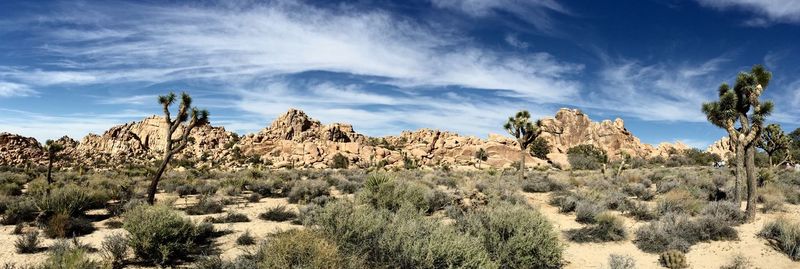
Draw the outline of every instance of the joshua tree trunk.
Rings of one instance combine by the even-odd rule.
[[[751,145],[747,145],[745,149],[746,161],[746,165],[745,167],[747,179],[747,197],[746,218],[748,222],[755,220],[756,200],[756,187],[755,164],[755,147]]]
[[[168,165],[172,158],[172,155],[166,152],[163,159],[161,164],[154,177],[148,189],[148,193],[147,202],[152,205],[155,200],[155,195],[157,191],[157,187],[160,180]],[[169,149],[171,142],[167,141],[167,147]]]
[[[526,153],[524,148],[521,148],[520,158],[519,171],[519,177],[520,181],[524,180],[525,176],[525,155]]]
[[[745,153],[744,146],[740,143],[736,143],[735,148],[735,158],[736,164],[735,171],[735,183],[733,195],[734,195],[734,201],[738,208],[742,207],[741,206],[741,181],[745,174]]]

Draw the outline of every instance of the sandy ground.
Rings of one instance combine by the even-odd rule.
[[[781,216],[800,221],[800,206],[785,203],[783,212],[766,214],[758,213],[756,221],[736,227],[740,237],[739,241],[715,241],[694,245],[686,255],[690,268],[719,268],[730,263],[735,256],[741,255],[749,259],[755,268],[768,269],[781,269],[800,268],[800,262],[794,262],[786,255],[768,246],[766,240],[760,238],[756,235],[767,221],[773,220]],[[629,239],[622,242],[598,243],[576,243],[567,241],[563,234],[567,230],[584,227],[584,224],[576,223],[574,213],[566,214],[559,213],[557,208],[548,204],[549,194],[545,193],[530,194],[526,193],[529,203],[539,208],[540,212],[549,219],[561,233],[561,240],[568,243],[564,256],[568,263],[564,268],[608,268],[608,262],[610,254],[629,255],[635,259],[637,268],[662,268],[658,262],[658,255],[646,253],[638,249],[632,242],[635,231],[646,222],[637,221],[627,216],[623,216],[629,235]]]
[[[771,248],[766,241],[756,236],[757,232],[763,227],[764,223],[782,216],[800,221],[800,206],[786,204],[782,213],[758,214],[757,221],[736,227],[740,237],[739,241],[718,241],[698,244],[692,247],[687,256],[691,268],[718,268],[729,263],[737,255],[742,255],[748,258],[756,268],[769,269],[800,268],[800,262],[792,262],[786,255]],[[564,236],[564,231],[585,226],[576,222],[574,214],[561,214],[556,207],[548,205],[549,193],[525,194],[530,203],[539,209],[541,213],[549,219],[560,233],[561,240],[567,244],[564,257],[569,263],[564,267],[568,269],[587,268],[608,268],[608,259],[611,254],[629,255],[635,259],[637,268],[661,268],[658,263],[658,255],[642,252],[632,242],[634,232],[645,223],[623,216],[630,235],[628,240],[622,242],[606,243],[569,243]],[[297,210],[297,205],[289,204],[285,198],[263,198],[257,203],[230,205],[225,208],[225,212],[239,212],[247,215],[251,221],[243,223],[215,224],[216,230],[227,230],[232,231],[214,241],[223,259],[232,259],[247,249],[234,244],[237,237],[247,230],[258,239],[262,239],[269,234],[303,227],[289,222],[277,222],[260,220],[257,216],[269,208],[285,204],[291,210]],[[18,236],[12,235],[13,225],[0,226],[0,264],[11,263],[22,265],[35,265],[47,257],[46,251],[33,254],[16,254],[13,244]],[[106,224],[110,221],[118,220],[113,218],[94,223],[98,231],[78,238],[81,242],[99,249],[105,236],[115,233],[125,233],[121,228],[111,229]],[[193,198],[175,200],[173,206],[180,208],[195,202]],[[224,215],[224,213],[189,217],[198,223],[206,217]],[[42,238],[42,247],[47,247],[53,244],[56,240]],[[174,195],[159,194],[159,200],[175,199]],[[98,253],[91,253],[90,257],[101,261],[102,256]]]

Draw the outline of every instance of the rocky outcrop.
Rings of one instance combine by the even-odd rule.
[[[352,125],[340,123],[325,124],[313,119],[300,110],[290,109],[259,132],[241,137],[222,128],[209,125],[196,127],[190,134],[191,142],[176,158],[191,160],[199,166],[207,166],[225,169],[239,167],[261,162],[276,167],[302,167],[325,168],[332,166],[334,156],[341,154],[349,160],[352,167],[367,167],[379,164],[400,167],[408,161],[421,166],[475,166],[475,152],[483,148],[489,155],[484,165],[498,168],[509,167],[519,159],[520,151],[517,141],[505,135],[489,134],[487,139],[470,136],[461,136],[456,133],[430,129],[403,132],[396,136],[370,138],[356,132]],[[531,167],[553,164],[566,169],[568,164],[566,153],[569,148],[583,144],[592,144],[606,151],[612,159],[628,156],[647,158],[668,156],[672,153],[689,147],[681,143],[672,144],[664,143],[656,147],[643,143],[626,129],[621,119],[594,122],[579,110],[571,109],[560,109],[554,117],[541,120],[541,138],[548,141],[551,152],[546,160],[535,158],[525,151],[526,163]],[[65,145],[63,153],[65,164],[80,165],[109,165],[116,166],[134,163],[149,163],[160,158],[167,138],[164,130],[167,124],[163,117],[151,116],[143,120],[113,127],[101,135],[90,134],[78,142],[65,136],[57,141]],[[3,133],[0,137],[0,164],[19,165],[29,160],[41,162],[44,155],[40,144],[34,139]],[[173,138],[178,138],[179,129]]]
[[[707,148],[705,152],[716,154],[722,158],[722,160],[728,160],[733,157],[734,154],[733,149],[730,144],[729,136],[725,136],[720,139],[716,141]]]
[[[0,165],[20,166],[30,164],[38,164],[44,162],[44,153],[42,147],[35,138],[22,136],[3,132],[4,133],[0,133]]]

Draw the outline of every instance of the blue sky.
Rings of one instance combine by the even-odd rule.
[[[501,126],[508,115],[525,108],[537,117],[553,115],[560,107],[580,108],[595,120],[623,118],[629,130],[648,143],[681,141],[702,148],[725,134],[706,122],[699,108],[702,102],[714,100],[718,84],[732,81],[736,73],[762,62],[775,74],[764,98],[776,101],[776,112],[770,119],[790,130],[799,127],[800,93],[800,2],[789,0],[646,0],[588,1],[522,0],[298,1],[0,1],[0,130],[45,139],[67,135],[79,139],[89,132],[100,133],[114,125],[137,120],[160,111],[155,97],[171,90],[191,92],[197,106],[210,110],[212,123],[242,134],[256,131],[293,106],[324,122],[348,122],[364,134],[380,136],[423,127],[438,128],[486,138],[487,133],[504,133]]]

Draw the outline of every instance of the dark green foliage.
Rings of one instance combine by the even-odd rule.
[[[579,170],[596,170],[602,168],[603,164],[607,163],[608,159],[607,155],[605,151],[591,144],[582,144],[568,149],[567,154],[568,160],[572,169]]]
[[[166,264],[178,259],[184,258],[189,250],[193,249],[197,237],[200,231],[196,230],[194,224],[189,220],[179,216],[176,212],[164,206],[138,206],[123,214],[125,220],[123,228],[129,232],[129,245],[133,250],[136,256],[144,261],[153,263]]]
[[[24,254],[37,252],[39,249],[39,242],[40,244],[39,233],[36,231],[32,232],[29,232],[18,236],[18,237],[14,244],[17,253]]]
[[[583,228],[566,231],[567,237],[571,240],[577,242],[598,242],[621,241],[627,238],[627,234],[622,219],[608,212],[604,212],[596,216],[595,223],[597,224]]]
[[[788,255],[793,261],[800,261],[800,223],[782,218],[777,219],[777,220],[767,223],[760,232],[759,236],[768,240],[771,246],[778,250],[779,250]]]
[[[75,217],[83,215],[84,211],[92,207],[94,200],[92,196],[90,196],[93,192],[87,188],[80,187],[74,184],[70,184],[63,187],[52,190],[50,194],[38,198],[37,205],[45,215],[50,215],[60,213]]]
[[[449,195],[439,190],[435,190],[419,182],[403,182],[391,180],[378,176],[368,178],[364,188],[357,195],[358,200],[377,208],[382,208],[395,212],[405,205],[411,206],[423,212],[432,213],[433,211],[442,209],[453,200]]]
[[[282,205],[280,206],[274,207],[267,210],[266,212],[259,214],[259,218],[265,220],[281,222],[291,220],[297,218],[297,214],[294,212],[286,208],[286,207]]]
[[[547,160],[547,156],[550,152],[550,146],[546,139],[540,138],[538,138],[534,140],[534,142],[528,147],[530,148],[530,152],[533,156],[538,158],[540,159]]]
[[[329,185],[325,181],[319,180],[303,180],[295,183],[289,192],[287,197],[290,203],[306,203],[310,202],[314,199],[321,196],[329,196]]]
[[[336,169],[347,169],[350,163],[349,159],[340,153],[335,154],[337,155],[333,155],[331,168]]]

